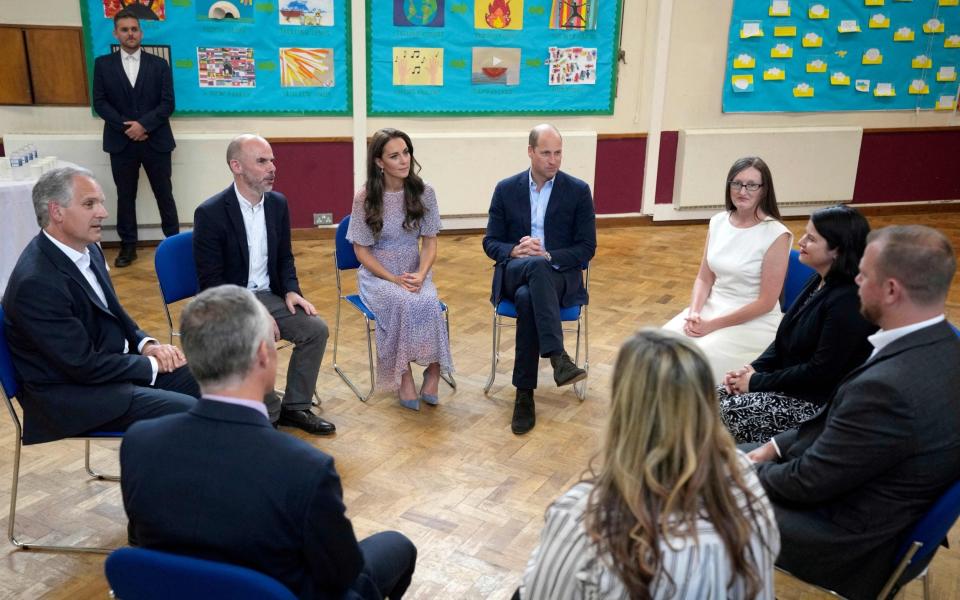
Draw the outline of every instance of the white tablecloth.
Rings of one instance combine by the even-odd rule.
[[[8,279],[22,251],[33,237],[40,232],[33,207],[31,195],[36,179],[16,181],[0,181],[0,295],[5,290]]]

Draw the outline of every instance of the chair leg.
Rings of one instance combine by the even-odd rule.
[[[456,381],[452,373],[443,373],[441,370],[441,377],[453,390],[457,389]],[[450,335],[449,308],[448,306],[444,313],[445,324],[449,344]]]
[[[581,382],[574,384],[574,391],[579,400],[583,401],[586,397],[589,378],[589,339],[588,310],[586,305],[582,308],[583,314],[583,338],[584,358],[583,369],[587,372],[587,376]],[[580,323],[578,322],[577,334],[576,363],[579,364],[580,344]]]
[[[493,315],[492,338],[491,371],[483,391],[487,395],[492,386],[496,376],[496,370],[498,365],[499,353],[500,329],[498,316],[495,309]]]
[[[93,470],[91,466],[90,453],[91,440],[87,439],[85,442],[85,471],[93,478],[99,480],[116,482],[120,481],[120,477],[116,475],[109,475]]]
[[[361,401],[366,402],[372,394],[375,388],[375,375],[372,348],[372,336],[373,332],[370,320],[364,316],[367,337],[369,374],[370,378],[370,386],[366,393],[362,393],[359,389],[338,365],[334,361],[334,367],[335,371]],[[339,311],[338,309],[337,326],[337,331],[339,328]],[[335,335],[335,357],[336,355],[336,333]]]
[[[921,576],[923,583],[923,596],[924,600],[930,600],[931,596],[931,591],[932,585],[930,581],[931,577],[929,571],[929,565],[928,568],[924,570],[923,574]]]

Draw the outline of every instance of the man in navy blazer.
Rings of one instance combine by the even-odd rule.
[[[95,431],[123,431],[136,420],[188,410],[199,395],[199,388],[186,367],[182,352],[174,346],[162,344],[144,334],[121,306],[106,269],[103,255],[97,243],[101,238],[102,221],[107,217],[102,190],[88,170],[70,167],[45,173],[33,188],[33,201],[41,231],[24,249],[10,277],[2,302],[7,335],[20,389],[18,396],[24,415],[23,443],[39,443]]]
[[[271,317],[250,291],[229,284],[202,291],[184,310],[181,322],[182,345],[204,395],[191,411],[136,424],[125,436],[120,451],[122,496],[129,521],[130,544],[240,565],[266,573],[288,587],[300,598],[401,598],[410,582],[416,563],[416,547],[398,532],[382,532],[358,542],[343,503],[341,483],[332,458],[298,438],[279,433],[271,427],[262,398],[274,386],[277,360]]]
[[[580,271],[594,256],[596,245],[595,216],[590,188],[585,182],[560,171],[562,155],[562,137],[554,126],[542,123],[530,131],[528,150],[531,168],[497,183],[492,199],[483,246],[487,255],[496,262],[493,278],[491,301],[495,306],[504,298],[512,300],[517,308],[516,344],[513,383],[517,390],[511,429],[517,435],[525,433],[535,426],[535,409],[533,391],[536,387],[539,357],[549,357],[554,370],[555,383],[559,386],[575,383],[586,377],[586,372],[576,366],[564,350],[559,308],[588,303]]]
[[[923,226],[897,226],[871,232],[857,278],[862,314],[881,328],[868,339],[875,349],[865,363],[848,374],[821,412],[795,429],[782,433],[748,455],[758,464],[758,476],[775,510],[782,542],[777,564],[802,579],[833,590],[849,598],[876,598],[893,569],[895,556],[907,532],[960,475],[960,341],[944,317],[945,300],[957,265],[950,243],[939,231]]]
[[[179,233],[179,221],[171,183],[171,156],[175,143],[169,121],[175,105],[171,66],[163,59],[141,50],[142,32],[136,13],[124,8],[114,16],[114,35],[120,44],[120,51],[97,57],[94,67],[93,108],[104,121],[103,150],[110,154],[112,172],[117,191],[117,232],[121,240],[121,250],[115,262],[116,267],[126,267],[135,259],[138,234],[136,212],[136,198],[140,166],[143,165],[158,205],[163,235],[168,236]]]
[[[256,135],[240,135],[227,146],[227,162],[234,177],[234,183],[199,206],[194,213],[193,248],[200,290],[227,283],[250,289],[267,308],[274,320],[276,337],[295,344],[287,370],[286,387],[281,406],[273,394],[267,399],[272,421],[321,435],[334,434],[336,426],[311,412],[311,404],[328,336],[328,329],[312,304],[303,298],[297,276],[291,244],[290,220],[286,197],[272,190],[276,173],[272,149],[267,141]]]

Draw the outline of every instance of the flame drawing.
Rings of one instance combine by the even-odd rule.
[[[502,29],[507,27],[511,21],[511,12],[509,4],[510,0],[494,0],[487,6],[487,12],[485,16],[485,20],[488,26],[495,29]]]

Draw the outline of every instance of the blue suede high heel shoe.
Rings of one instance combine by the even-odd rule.
[[[399,402],[401,406],[408,409],[416,411],[420,411],[420,398],[416,398],[407,400],[399,397]]]
[[[427,394],[423,392],[423,385],[421,385],[420,395],[419,399],[425,403],[432,406],[437,406],[439,403],[438,395]],[[428,369],[425,369],[423,375],[425,381],[428,374]]]

